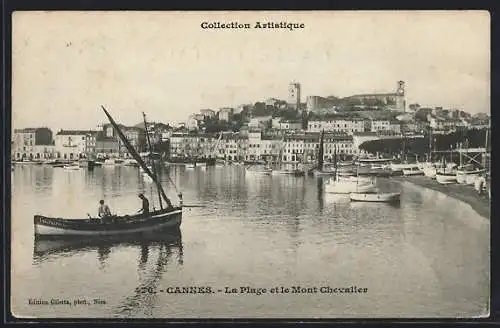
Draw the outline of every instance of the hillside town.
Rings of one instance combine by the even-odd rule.
[[[279,160],[286,163],[307,162],[315,160],[321,132],[325,132],[324,149],[324,161],[332,161],[335,154],[343,158],[366,156],[367,152],[362,145],[369,141],[377,140],[421,138],[430,134],[445,135],[465,130],[486,129],[490,127],[490,117],[484,113],[472,114],[459,109],[446,109],[442,107],[427,108],[416,103],[407,105],[405,97],[405,81],[397,81],[393,92],[374,94],[360,94],[342,98],[331,96],[308,96],[302,101],[300,83],[289,83],[287,100],[272,98],[252,104],[244,104],[235,108],[223,107],[217,110],[205,108],[189,116],[186,122],[179,124],[148,122],[146,128],[143,122],[133,126],[119,126],[130,142],[139,152],[147,152],[147,130],[152,147],[167,160],[180,162],[213,158],[229,161],[246,161]],[[110,124],[103,124],[99,130],[76,130],[62,129],[55,132],[46,127],[15,128],[13,132],[11,155],[13,161],[41,161],[49,159],[74,160],[88,158],[106,159],[127,157],[128,153]]]

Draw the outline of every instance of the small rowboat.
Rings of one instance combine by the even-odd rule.
[[[350,197],[351,201],[373,202],[399,202],[400,200],[400,193],[350,193]]]
[[[146,216],[141,214],[129,216],[112,216],[103,218],[73,219],[52,218],[39,215],[34,215],[34,229],[36,237],[93,236],[111,236],[126,235],[138,233],[152,232],[160,230],[170,229],[174,230],[179,229],[182,219],[182,209],[178,207],[173,209],[165,209],[151,212]]]

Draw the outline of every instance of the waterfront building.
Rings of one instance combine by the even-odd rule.
[[[15,129],[13,134],[11,154],[13,160],[31,159],[52,158],[54,155],[54,150],[52,132],[49,128],[41,127],[43,128],[33,128]]]
[[[222,139],[217,147],[217,157],[223,159],[231,161],[236,160],[243,160],[246,152],[248,138],[241,136],[237,133],[228,132],[230,133],[223,133]]]
[[[55,137],[55,154],[57,158],[66,159],[76,159],[87,158],[88,155],[96,151],[96,141],[97,131],[87,130],[60,130]]]
[[[218,149],[214,149],[216,140],[218,135],[207,133],[203,133],[191,132],[187,133],[183,132],[173,132],[170,138],[170,156],[173,158],[209,158],[219,153]]]
[[[100,142],[97,148],[101,149],[104,153],[109,154],[109,153],[118,154],[128,157],[129,155],[125,145],[121,143],[115,130],[110,123],[102,125],[102,134],[96,135]],[[119,123],[118,125],[129,142],[134,148],[140,152],[146,151],[146,135],[143,122],[135,126],[125,126]],[[148,131],[151,143],[154,144],[161,140],[161,134],[157,134],[157,126],[167,126],[160,123],[148,122]],[[118,145],[118,150],[114,151],[116,145],[111,140],[115,140]]]
[[[101,131],[96,135],[95,150],[95,154],[97,158],[105,158],[118,157],[120,153],[121,146],[121,142],[116,138],[112,136],[111,137],[106,134],[105,131]]]
[[[326,117],[321,119],[315,119],[309,120],[308,125],[308,132],[321,132],[322,130],[330,132],[342,132],[350,134],[357,132],[365,132],[365,121],[361,118],[356,118]]]

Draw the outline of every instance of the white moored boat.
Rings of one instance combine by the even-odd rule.
[[[451,173],[446,173],[442,171],[438,171],[436,174],[436,181],[441,184],[452,184],[457,182],[456,177],[456,173],[450,172]]]
[[[350,197],[351,201],[372,202],[399,202],[400,200],[400,193],[350,193]]]
[[[268,167],[258,166],[251,166],[245,170],[245,174],[246,173],[253,175],[271,175],[272,173],[272,169]]]
[[[81,168],[78,162],[74,163],[73,163],[66,165],[65,165],[62,167],[66,170],[80,170]]]
[[[375,184],[371,181],[366,181],[358,180],[356,178],[352,180],[350,179],[342,179],[335,181],[331,178],[325,185],[325,192],[330,193],[344,194],[355,193],[368,193],[375,192],[376,188]]]
[[[487,171],[483,169],[476,169],[471,165],[466,165],[468,166],[459,167],[456,172],[456,177],[457,183],[462,184],[466,184],[470,185],[474,184],[475,180],[482,174],[483,174]]]
[[[420,168],[416,165],[413,166],[408,168],[403,169],[403,174],[404,176],[408,176],[423,175],[424,174],[424,170]]]
[[[103,165],[108,166],[120,165],[124,164],[124,160],[120,159],[106,159],[103,163]]]

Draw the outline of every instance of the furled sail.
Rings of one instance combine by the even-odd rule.
[[[153,180],[161,194],[162,197],[166,202],[169,207],[173,206],[170,200],[166,195],[165,192],[157,178],[151,171],[144,162],[141,157],[130,143],[118,126],[107,110],[102,106],[101,106],[107,117],[123,143],[131,155],[137,162],[148,176]]]

